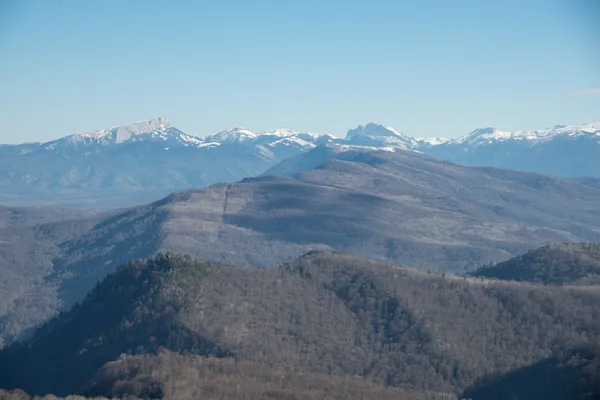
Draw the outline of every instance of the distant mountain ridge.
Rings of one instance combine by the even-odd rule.
[[[344,139],[329,134],[303,133],[283,127],[258,133],[245,126],[238,126],[204,137],[189,135],[171,126],[167,117],[159,117],[153,119],[91,132],[78,133],[44,143],[34,142],[15,145],[0,144],[0,151],[9,153],[22,148],[32,151],[43,149],[50,150],[69,147],[74,148],[87,147],[97,145],[106,146],[145,141],[167,141],[176,139],[180,145],[204,147],[208,145],[218,146],[223,144],[242,143],[250,143],[256,141],[271,143],[278,140],[287,139],[286,143],[295,143],[311,148],[318,144],[329,143],[363,146],[381,147],[390,146],[421,150],[441,146],[467,145],[474,148],[509,142],[519,142],[534,146],[555,140],[569,140],[584,139],[600,145],[600,120],[581,125],[557,125],[548,129],[513,131],[503,131],[490,127],[476,129],[468,134],[454,139],[442,137],[420,138],[412,137],[394,128],[371,122],[349,130]]]
[[[92,132],[78,133],[45,143],[26,143],[18,145],[0,145],[0,203],[17,204],[49,204],[75,207],[104,209],[138,204],[155,200],[176,191],[205,187],[218,182],[232,182],[278,170],[277,163],[290,163],[291,158],[300,156],[320,146],[327,146],[344,151],[350,149],[410,150],[469,165],[494,167],[543,173],[565,177],[600,177],[600,121],[578,126],[557,126],[545,130],[506,132],[490,128],[478,129],[463,137],[455,139],[435,138],[414,138],[394,128],[372,123],[349,130],[345,138],[281,128],[258,133],[246,127],[234,127],[203,138],[187,134],[172,126],[166,116]],[[310,164],[311,168],[317,167],[315,158]]]
[[[30,204],[49,204],[83,208],[107,209],[138,204],[156,200],[176,191],[207,186],[219,182],[231,182],[258,175],[282,160],[309,150],[320,144],[332,140],[332,136],[297,132],[283,128],[258,134],[242,128],[235,128],[204,138],[188,135],[169,124],[168,118],[163,117],[87,133],[79,133],[45,143],[27,143],[19,145],[0,146],[0,203],[25,205]]]
[[[465,136],[440,143],[421,146],[419,150],[438,157],[469,165],[482,166],[488,166],[541,173],[563,177],[600,177],[600,120],[581,125],[570,126],[558,125],[547,129],[509,132],[499,130],[492,128],[478,129]]]

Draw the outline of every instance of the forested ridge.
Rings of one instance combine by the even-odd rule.
[[[8,389],[20,388],[32,394],[140,395],[149,398],[152,391],[164,396],[165,388],[178,377],[176,364],[193,365],[180,371],[211,368],[222,361],[197,361],[173,353],[229,359],[258,366],[269,373],[311,374],[315,376],[360,377],[367,391],[387,386],[400,388],[408,396],[457,396],[500,380],[503,375],[550,359],[558,352],[600,342],[600,292],[583,288],[540,286],[521,283],[491,282],[473,278],[430,274],[423,271],[327,252],[313,252],[277,269],[263,270],[242,269],[171,254],[129,262],[96,286],[81,304],[49,321],[27,342],[0,351],[0,387]],[[174,376],[148,381],[140,377],[152,375],[153,358],[157,354],[156,363],[167,358],[175,366],[167,368]],[[115,385],[122,380],[131,382],[122,393]],[[313,378],[322,383],[318,390],[325,390],[327,379]],[[251,378],[238,371],[244,379],[261,380],[261,376]],[[122,353],[134,356],[123,362]],[[120,374],[105,374],[116,367]],[[246,372],[255,367],[239,367]]]
[[[539,283],[549,285],[596,285],[600,284],[600,243],[558,243],[544,246],[503,262],[486,266],[478,269],[472,273],[472,276]]]
[[[76,302],[80,302],[95,284],[118,266],[134,258],[146,258],[167,250],[241,267],[274,268],[312,250],[335,250],[365,258],[452,273],[465,273],[490,262],[503,261],[546,243],[578,241],[600,241],[600,188],[532,173],[462,166],[410,151],[389,152],[356,148],[325,155],[318,164],[301,164],[310,168],[293,176],[248,178],[236,183],[219,183],[206,188],[174,193],[156,202],[98,214],[50,208],[6,207],[0,210],[0,295],[0,347],[29,336],[32,330],[58,312],[68,310]]]

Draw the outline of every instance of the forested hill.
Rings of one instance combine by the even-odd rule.
[[[166,250],[233,265],[259,268],[276,267],[312,250],[332,249],[357,256],[444,272],[464,273],[492,261],[504,261],[533,248],[554,242],[600,241],[600,188],[532,173],[462,166],[411,151],[374,151],[366,149],[354,149],[332,154],[321,154],[303,167],[311,167],[326,158],[319,166],[291,177],[262,177],[173,194],[157,202],[101,215],[57,221],[17,228],[1,226],[3,220],[14,222],[11,211],[0,216],[0,283],[6,295],[0,297],[0,340],[7,344],[26,336],[28,330],[46,321],[48,317],[84,298],[96,283],[121,264],[133,258],[145,258]],[[577,197],[577,207],[571,206]]]
[[[547,245],[504,262],[483,267],[473,272],[472,276],[539,283],[549,285],[561,285],[568,284],[583,285],[600,284],[600,243],[566,243]]]
[[[145,261],[133,261],[121,267],[95,288],[82,304],[50,321],[27,342],[0,351],[0,387],[7,389],[20,388],[34,394],[54,393],[60,395],[83,391],[106,363],[116,360],[123,354],[156,354],[163,347],[173,352],[229,358],[262,365],[273,371],[286,370],[367,378],[375,383],[417,392],[460,394],[484,375],[505,373],[546,359],[558,345],[566,348],[578,343],[592,343],[600,340],[600,294],[590,290],[499,282],[490,284],[469,278],[429,274],[422,271],[326,252],[313,252],[277,269],[253,270],[202,262],[176,255],[160,255]],[[149,380],[145,385],[167,385]]]

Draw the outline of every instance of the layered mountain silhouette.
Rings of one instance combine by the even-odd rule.
[[[600,172],[600,121],[595,121],[583,125],[573,126],[558,125],[551,128],[538,130],[508,132],[490,128],[478,129],[463,137],[456,139],[421,147],[420,150],[439,157],[470,165],[487,166],[535,172],[564,177],[590,177],[599,178]]]
[[[20,205],[40,203],[92,209],[107,209],[144,203],[156,200],[176,191],[204,187],[220,182],[233,182],[263,174],[279,163],[309,151],[320,145],[333,144],[347,148],[395,150],[410,149],[467,165],[488,166],[536,172],[566,177],[589,177],[588,183],[600,177],[600,122],[594,122],[578,126],[558,126],[543,130],[506,132],[490,128],[478,129],[463,137],[455,139],[415,139],[394,128],[372,123],[349,130],[344,139],[325,134],[303,133],[284,128],[257,133],[246,127],[236,127],[202,138],[184,133],[171,125],[166,117],[87,133],[79,133],[46,143],[33,143],[0,146],[0,202]]]
[[[376,151],[354,147],[349,150],[335,151],[315,168],[290,176],[251,178],[232,184],[217,184],[204,189],[175,193],[157,202],[103,214],[88,213],[80,217],[34,225],[5,227],[1,232],[2,272],[7,277],[4,281],[11,294],[3,299],[0,317],[3,338],[9,342],[53,313],[82,299],[95,284],[122,263],[133,258],[144,258],[166,250],[240,266],[258,268],[274,267],[314,249],[331,249],[377,260],[404,264],[434,271],[462,273],[492,262],[501,262],[547,243],[600,241],[600,188],[536,174],[486,168],[467,167],[444,161],[410,150]]]
[[[171,126],[166,117],[89,133],[76,134],[46,143],[31,143],[20,145],[0,147],[0,202],[18,204],[51,204],[82,208],[105,209],[144,203],[161,198],[174,191],[197,187],[204,187],[215,183],[236,181],[249,176],[255,176],[284,159],[300,153],[329,140],[327,135],[304,134],[282,129],[267,132],[257,135],[240,128],[225,131],[204,139],[188,135]]]

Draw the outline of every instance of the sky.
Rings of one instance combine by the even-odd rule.
[[[540,129],[559,124],[581,124],[600,119],[600,2],[593,0],[470,0],[456,1],[252,0],[187,1],[121,0],[84,1],[76,0],[1,0],[0,11],[0,143],[46,141],[78,132],[90,131],[166,115],[176,127],[191,135],[204,136],[241,124],[257,132],[282,127],[341,136],[356,125],[377,122],[416,137],[457,137],[488,125],[503,130]]]

